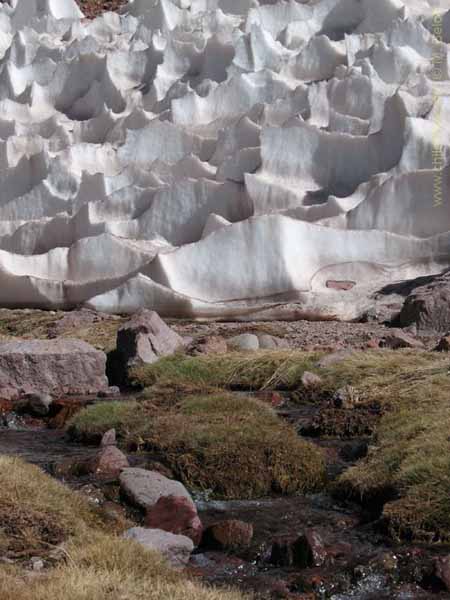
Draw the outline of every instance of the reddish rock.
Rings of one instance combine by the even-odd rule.
[[[424,346],[422,342],[411,334],[404,331],[400,329],[392,329],[389,333],[385,335],[380,344],[381,347],[392,349],[411,348],[423,348]]]
[[[128,459],[116,446],[110,445],[101,449],[93,461],[91,469],[96,476],[100,478],[118,477],[123,470],[129,467]]]
[[[239,520],[231,519],[219,522],[209,527],[205,532],[203,541],[205,545],[214,548],[225,550],[236,550],[246,548],[249,546],[253,538],[253,525]]]
[[[328,280],[326,283],[326,287],[332,289],[333,289],[341,291],[347,291],[352,289],[356,284],[356,282],[348,280]]]
[[[440,580],[444,583],[448,591],[450,591],[450,555],[436,559],[436,574]]]
[[[169,496],[161,497],[155,505],[146,512],[145,525],[150,528],[159,529],[188,537],[198,546],[201,540],[203,531],[203,527],[194,503],[184,496]]]
[[[145,309],[142,309],[134,314],[132,318],[119,329],[117,336],[117,351],[121,358],[124,368],[126,369],[132,366],[143,364],[149,364],[157,361],[159,357],[166,356],[172,354],[184,346],[183,339],[166,324],[159,316],[156,312]]]
[[[3,396],[3,389],[11,389],[22,390],[26,381],[27,392],[47,393],[61,395],[67,392],[71,394],[83,394],[96,393],[100,390],[108,387],[108,381],[105,374],[106,366],[106,355],[85,342],[80,340],[72,339],[40,340],[21,340],[17,339],[0,343],[0,396]]]
[[[281,406],[285,403],[285,401],[281,395],[277,392],[273,392],[270,397],[270,403],[272,407],[277,408]]]
[[[450,335],[449,335],[442,337],[437,345],[434,349],[435,351],[442,352],[449,352],[450,350]]]
[[[276,539],[272,545],[270,557],[270,562],[275,565],[288,567],[294,565],[301,568],[314,567],[318,567],[323,565],[327,556],[327,551],[320,535],[316,530],[307,530],[304,534],[299,537],[288,536]]]

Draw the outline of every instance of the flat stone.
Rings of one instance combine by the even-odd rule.
[[[133,527],[124,533],[124,538],[136,541],[147,549],[161,553],[168,562],[175,568],[183,568],[189,561],[191,554],[194,549],[194,544],[190,538],[182,535],[178,535],[158,529],[149,529],[141,527]]]
[[[96,393],[100,390],[108,388],[108,381],[105,373],[106,365],[106,355],[83,341],[74,339],[57,339],[53,340],[14,340],[0,343],[0,397],[4,388],[10,389],[25,390],[30,393],[62,395],[73,394],[85,394]]]
[[[120,476],[121,492],[134,504],[141,508],[146,509],[152,508],[162,496],[182,496],[193,502],[192,498],[182,483],[169,479],[160,473],[139,468],[130,468],[123,470]]]

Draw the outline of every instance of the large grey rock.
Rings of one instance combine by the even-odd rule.
[[[0,343],[0,396],[2,388],[8,388],[43,394],[47,393],[55,395],[96,393],[100,390],[108,388],[108,381],[105,373],[106,363],[106,355],[85,342],[80,340],[70,339],[58,339],[56,340],[14,340]]]
[[[192,552],[194,548],[194,544],[191,539],[183,535],[179,535],[158,529],[149,529],[141,527],[134,527],[125,532],[124,538],[134,540],[146,548],[161,553],[175,568],[182,568],[188,563]]]
[[[433,278],[426,284],[417,288],[407,297],[400,314],[400,322],[402,326],[416,325],[419,331],[432,331],[442,333],[447,333],[450,329],[450,271]]]
[[[117,350],[126,368],[141,364],[149,364],[157,361],[159,357],[166,356],[172,354],[184,346],[183,339],[166,324],[159,316],[156,312],[145,309],[142,309],[134,314],[132,318],[120,328],[117,335]]]
[[[123,471],[120,476],[120,482],[121,490],[126,497],[134,504],[143,509],[148,509],[154,506],[161,497],[173,495],[174,496],[181,496],[186,498],[193,502],[191,496],[182,483],[170,479],[155,471],[150,471],[140,468],[128,468]]]

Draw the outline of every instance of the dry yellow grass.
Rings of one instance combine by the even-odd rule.
[[[31,543],[29,551],[12,558],[21,558],[36,554],[36,548],[41,550],[40,554],[46,559],[58,548],[59,563],[40,574],[30,573],[21,568],[20,561],[13,567],[0,566],[0,600],[120,600],[183,600],[244,600],[244,596],[238,592],[210,589],[197,582],[191,581],[182,573],[173,571],[158,553],[148,551],[133,541],[125,540],[111,532],[106,532],[98,515],[85,499],[49,477],[38,468],[18,460],[0,456],[0,532],[3,545],[0,549],[1,556],[15,545],[19,538],[24,544]],[[47,531],[35,527],[32,533],[3,526],[11,521],[6,511],[13,511],[19,520],[27,515],[45,522],[47,526],[64,533],[63,538],[50,543],[46,539]]]

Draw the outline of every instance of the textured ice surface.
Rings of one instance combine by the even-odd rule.
[[[208,317],[288,313],[354,318],[370,304],[370,294],[389,281],[436,272],[450,265],[450,12],[447,0],[313,0],[307,2],[260,0],[131,0],[120,14],[107,13],[93,21],[84,19],[74,0],[11,0],[0,2],[0,305],[53,308],[85,305],[107,311],[130,312],[144,305],[166,315]],[[354,281],[351,291],[341,291],[328,282]]]

